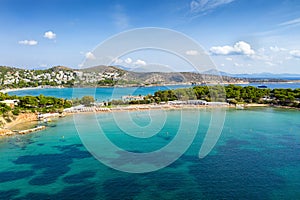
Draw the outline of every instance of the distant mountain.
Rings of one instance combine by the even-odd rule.
[[[78,69],[78,71],[89,72],[103,73],[106,72],[123,72],[123,74],[125,70],[119,68],[114,66],[110,66],[98,65],[100,66],[95,66],[86,68]]]
[[[300,79],[300,74],[293,74],[285,73],[281,74],[265,73],[257,73],[253,74],[236,74],[232,76],[243,78],[249,78],[266,79],[285,79],[289,80],[294,79]]]
[[[291,80],[295,80],[300,79],[300,74],[291,74],[287,73],[277,74],[265,72],[263,73],[243,74],[233,74],[220,71],[214,69],[212,70],[201,72],[204,74],[218,75],[227,76],[238,78],[249,79],[276,79]]]
[[[2,83],[2,88],[9,87],[29,87],[42,85],[61,86],[72,87],[76,86],[83,87],[89,86],[90,87],[119,85],[126,86],[162,85],[167,84],[186,84],[219,83],[220,81],[219,75],[222,75],[222,79],[223,83],[233,83],[270,81],[276,82],[284,80],[300,79],[300,75],[288,74],[272,74],[268,73],[256,74],[231,74],[224,72],[215,70],[211,70],[200,73],[192,72],[172,72],[168,71],[168,67],[155,65],[145,68],[146,67],[135,68],[137,71],[128,71],[119,67],[99,65],[92,67],[80,69],[74,69],[63,66],[57,66],[43,70],[30,70],[30,74],[24,69],[5,67],[0,67],[0,83]]]
[[[221,71],[219,71],[215,69],[213,69],[206,71],[200,73],[204,74],[214,75],[229,76],[234,77],[233,74],[231,74]]]
[[[194,83],[211,82],[211,83],[220,81],[218,76],[209,74],[204,74],[189,72],[172,72],[168,71],[166,67],[162,66],[155,65],[145,68],[142,67],[138,68],[134,71],[128,71],[115,66],[105,66],[102,65],[93,67],[80,69],[82,71],[87,73],[91,72],[102,73],[115,73],[119,74],[118,80],[118,84],[136,84],[140,85],[147,84],[173,84]],[[223,81],[228,82],[238,82],[242,80],[238,78],[223,76]],[[154,71],[158,70],[158,72]]]

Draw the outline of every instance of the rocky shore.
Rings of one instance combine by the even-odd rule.
[[[18,117],[13,116],[9,116],[8,119],[6,119],[2,117],[1,116],[0,120],[2,124],[2,126],[0,129],[0,136],[14,135],[18,132],[13,130],[16,125],[23,123],[37,121],[37,119],[38,121],[37,114],[33,113],[22,113],[17,116]]]

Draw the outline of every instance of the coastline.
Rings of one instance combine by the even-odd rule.
[[[44,86],[30,87],[18,88],[14,88],[4,89],[0,90],[1,93],[7,93],[17,91],[21,91],[43,89],[55,89],[68,88],[115,88],[123,88],[130,87],[128,88],[135,87],[144,87],[146,88],[151,87],[170,86],[182,85],[183,86],[190,85],[191,87],[195,86],[199,86],[197,85],[193,85],[189,82],[185,82],[181,83],[174,83],[158,84],[140,85],[134,85],[136,84],[130,85],[132,84],[127,85],[123,85],[105,86],[79,86],[81,85],[71,87],[57,86]],[[219,85],[217,84],[226,85],[232,84],[245,85],[250,84],[250,82],[225,82],[221,83],[217,82],[210,82],[212,83],[207,83],[203,85]]]
[[[18,88],[6,89],[0,90],[0,92],[5,93],[16,91],[29,90],[41,89],[41,87],[30,87],[26,88]]]
[[[79,86],[81,85],[71,87],[59,86],[42,86],[32,87],[18,88],[14,88],[4,89],[0,90],[1,93],[7,93],[17,91],[21,91],[43,89],[47,89],[58,88],[56,89],[65,88],[124,88],[129,87],[127,88],[138,87],[144,87],[146,88],[151,87],[170,86],[182,85],[183,86],[190,85],[191,87],[198,86],[200,85],[193,85],[189,82],[184,82],[182,83],[173,83],[159,84],[139,85],[132,84],[124,85],[104,86]],[[257,84],[255,83],[268,84],[280,84],[278,83],[285,84],[295,84],[300,83],[300,80],[291,80],[293,81],[282,82],[284,81],[279,82],[271,81],[251,82],[246,81],[236,82],[221,82],[223,83],[215,82],[205,83],[202,85],[208,85],[206,86],[215,85],[248,85],[252,83]]]
[[[31,90],[44,89],[51,88],[55,88],[59,89],[60,88],[65,88],[61,86],[52,86],[54,87],[50,86],[45,87],[41,86],[37,86],[39,87],[31,87],[17,88],[13,88],[0,90],[0,92],[5,93],[7,93],[17,91],[22,91]]]
[[[31,123],[36,121],[37,123],[37,114],[33,113],[23,113],[19,115],[18,115],[15,120],[12,121],[7,123],[1,128],[0,129],[0,137],[3,136],[15,135],[16,133],[16,131],[12,129],[19,124]],[[24,129],[26,130],[21,130],[19,131],[24,131],[29,129]]]
[[[116,106],[111,108],[103,107],[86,107],[86,109],[81,111],[68,112],[64,112],[61,116],[72,116],[78,114],[95,114],[106,113],[123,112],[127,111],[128,112],[140,111],[153,110],[169,110],[192,109],[213,109],[218,108],[233,109],[237,109],[235,105],[231,104],[225,105],[167,105],[169,104],[161,105],[137,104],[135,105]],[[0,128],[0,136],[9,136],[17,134],[24,134],[31,133],[35,131],[43,130],[45,127],[40,128],[37,126],[34,128],[16,131],[12,130],[13,127],[19,124],[26,123],[31,123],[38,120],[38,115],[34,113],[23,113],[18,116],[16,120],[6,124],[3,128]],[[275,106],[268,104],[261,104],[254,103],[250,104],[244,104],[244,108],[253,108],[257,107],[258,108],[269,107],[274,108],[291,109],[300,110],[299,108],[290,107],[284,106]],[[53,117],[49,117],[49,122]]]

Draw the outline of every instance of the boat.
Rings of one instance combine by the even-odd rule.
[[[267,86],[265,85],[259,85],[256,87],[261,88],[267,88]]]

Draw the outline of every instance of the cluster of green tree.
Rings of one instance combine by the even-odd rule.
[[[0,103],[0,114],[3,114],[2,115],[11,111],[14,115],[18,115],[21,112],[39,112],[43,113],[52,112],[62,112],[64,108],[68,108],[72,106],[72,101],[67,100],[62,98],[48,97],[43,95],[35,96],[11,96],[7,94],[0,93],[0,99],[1,101],[6,100],[11,100],[13,99],[18,101],[16,105],[14,107],[10,107],[10,106],[4,103]]]
[[[11,107],[7,105],[4,103],[0,103],[0,115],[2,115],[9,112],[10,110],[11,112]]]
[[[103,80],[98,81],[98,85],[101,86],[114,86],[117,82],[118,81],[111,79],[113,78],[109,79],[108,78]]]
[[[148,95],[144,97],[144,100],[134,101],[128,102],[131,104],[140,104],[157,103],[176,100],[193,100],[197,99],[201,100],[205,100],[209,102],[213,101],[217,101],[222,102],[226,101],[232,104],[243,103],[263,103],[277,105],[296,107],[300,107],[300,89],[272,89],[264,89],[251,86],[244,86],[231,85],[223,86],[217,85],[215,86],[196,86],[192,88],[187,88],[170,90],[160,91],[155,92],[154,95]]]
[[[291,89],[276,89],[272,90],[271,95],[274,99],[271,103],[278,104],[286,106],[291,106],[300,108],[300,102],[299,104],[300,98],[300,88],[298,88],[293,90]]]
[[[155,92],[153,97],[152,97],[156,103],[158,103],[164,101],[168,101],[179,100],[183,101],[190,100],[194,100],[199,99],[209,101],[218,101],[222,102],[226,101],[226,92],[224,88],[225,87],[220,86],[216,85],[218,86],[198,86],[191,88],[184,88],[176,89],[172,90],[160,91]]]
[[[80,99],[78,98],[72,99],[72,104],[75,106],[79,105],[90,106],[95,102],[95,98],[92,96],[84,96]]]
[[[231,103],[245,102],[248,103],[263,103],[277,105],[295,107],[300,107],[299,100],[300,102],[300,88],[296,89],[272,89],[262,89],[251,86],[244,87],[240,86],[230,85],[225,87],[226,92],[226,96],[228,100],[232,100]]]
[[[58,84],[57,82],[53,81],[45,80],[41,80],[41,82],[26,82],[22,80],[17,83],[8,84],[4,86],[5,85],[0,86],[0,89],[13,88],[23,88],[30,87],[47,86],[61,86],[61,85],[65,87],[72,87],[76,84],[74,84],[75,81],[73,80],[65,82],[66,83]]]

